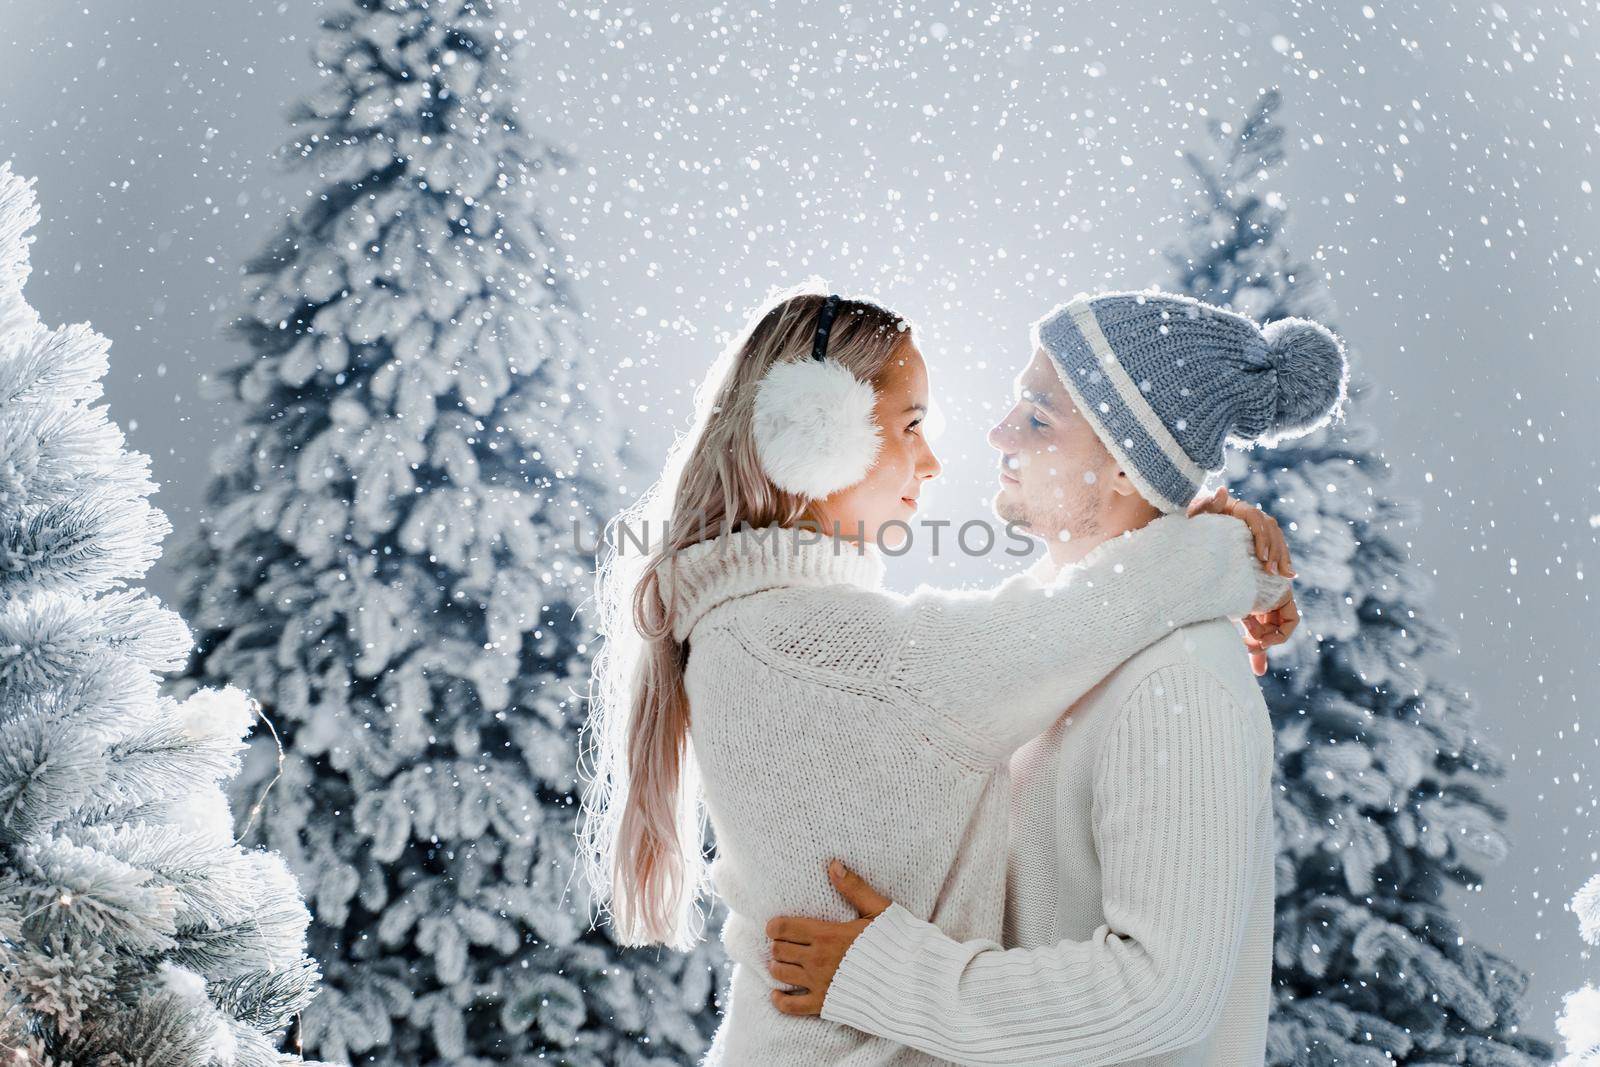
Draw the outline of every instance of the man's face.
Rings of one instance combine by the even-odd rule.
[[[989,443],[1001,453],[1000,490],[995,500],[996,516],[1047,542],[1089,538],[1097,543],[1119,471],[1116,461],[1072,402],[1048,355],[1040,348],[1016,381],[1014,404],[988,435]]]

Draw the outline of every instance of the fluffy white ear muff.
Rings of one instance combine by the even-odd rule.
[[[871,384],[858,380],[847,368],[832,359],[775,363],[758,385],[754,406],[753,427],[758,459],[770,480],[780,489],[815,501],[860,481],[869,472],[880,446],[880,431],[873,417],[876,397]]]

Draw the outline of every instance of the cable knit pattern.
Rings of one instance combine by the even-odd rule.
[[[825,881],[825,862],[838,856],[911,910],[962,939],[999,937],[1004,899],[1007,805],[1006,762],[1018,746],[1038,734],[1128,656],[1186,623],[1268,607],[1280,601],[1287,583],[1260,570],[1247,527],[1229,516],[1167,516],[1101,546],[1049,585],[1022,574],[988,591],[949,592],[923,588],[905,597],[882,590],[878,552],[786,531],[743,531],[683,550],[672,562],[666,582],[690,649],[685,679],[691,710],[691,740],[718,846],[712,881],[731,911],[723,934],[735,967],[729,1006],[708,1064],[926,1064],[928,1057],[856,1030],[782,1015],[771,1005],[765,922],[780,913],[844,919],[853,915]]]
[[[1268,713],[1231,624],[1215,620],[1179,630],[1133,658],[1013,759],[1013,817],[1005,941],[1018,947],[1005,951],[992,939],[951,936],[897,904],[873,922],[848,952],[825,1001],[822,1016],[963,1064],[1140,1065],[1144,1067],[1240,1067],[1263,1062],[1270,979],[1273,912],[1272,732]]]

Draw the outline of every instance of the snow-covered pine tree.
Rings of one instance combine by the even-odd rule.
[[[621,434],[581,371],[572,297],[533,198],[540,169],[560,162],[520,128],[512,54],[523,35],[474,0],[340,0],[326,19],[314,54],[326,83],[293,115],[298,133],[286,153],[314,178],[309,199],[249,268],[252,288],[237,325],[251,356],[221,383],[240,410],[238,439],[217,455],[207,523],[188,563],[185,598],[200,636],[193,676],[248,687],[281,732],[288,756],[261,814],[265,840],[290,858],[313,904],[312,951],[324,968],[324,992],[304,1015],[303,1046],[325,1058],[394,1065],[552,1062],[591,1067],[689,1062],[704,1048],[714,1021],[717,945],[692,954],[625,952],[589,925],[590,899],[574,868],[579,733],[591,630],[575,609],[590,589],[594,544],[577,545],[573,525],[612,511]],[[259,789],[273,769],[269,759],[251,780]]]
[[[1555,1067],[1600,1067],[1600,987],[1588,983],[1564,997],[1563,1010],[1557,1021],[1557,1031],[1566,1047],[1565,1055]],[[1600,874],[1596,874],[1578,890],[1570,904],[1570,909],[1578,919],[1581,939],[1590,946],[1600,946]]]
[[[125,448],[123,435],[99,406],[109,343],[85,324],[48,329],[23,297],[31,229],[40,217],[31,185],[0,163],[0,1057],[6,1064],[203,1067],[260,1067],[299,1060],[278,1052],[278,1037],[316,992],[316,967],[303,951],[309,915],[281,858],[237,847],[222,780],[235,773],[253,710],[238,690],[201,690],[180,704],[159,694],[157,674],[183,666],[191,635],[179,617],[130,584],[157,559],[169,525],[150,502],[149,458]]]
[[[1486,790],[1502,772],[1492,752],[1476,736],[1467,695],[1430,674],[1428,661],[1449,645],[1448,634],[1427,618],[1430,583],[1409,557],[1413,508],[1390,495],[1386,465],[1370,427],[1351,419],[1271,450],[1229,454],[1230,489],[1274,515],[1292,539],[1303,623],[1262,684],[1278,736],[1275,985],[1267,1062],[1284,1067],[1468,1064],[1483,1067],[1527,1067],[1548,1061],[1549,1047],[1519,1032],[1518,1002],[1527,982],[1521,969],[1468,940],[1450,906],[1449,887],[1476,884],[1481,866],[1504,857],[1503,815]],[[1187,156],[1199,188],[1189,230],[1169,254],[1177,290],[1269,321],[1296,314],[1331,323],[1332,308],[1311,266],[1292,257],[1281,242],[1286,207],[1266,183],[1283,157],[1285,135],[1275,116],[1280,97],[1269,92],[1237,126],[1212,122],[1210,151]],[[1359,411],[1364,390],[1357,358],[1350,407]]]

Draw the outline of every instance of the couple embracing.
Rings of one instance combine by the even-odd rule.
[[[1157,291],[1080,296],[1037,321],[1015,380],[1012,406],[988,436],[998,455],[997,516],[1046,546],[1039,563],[986,591],[885,590],[883,554],[902,545],[923,486],[941,472],[924,430],[930,402],[930,360],[901,316],[869,302],[805,291],[780,294],[757,312],[702,385],[693,430],[674,447],[660,480],[619,522],[660,522],[648,551],[605,560],[598,588],[606,646],[596,665],[589,729],[596,757],[582,832],[593,878],[623,943],[688,948],[701,933],[701,898],[714,891],[729,909],[723,937],[735,971],[708,1065],[1131,1064],[1232,1067],[1263,1062],[1271,961],[1274,862],[1271,723],[1254,677],[1297,623],[1286,541],[1269,516],[1201,483],[1223,467],[1225,442],[1269,445],[1323,425],[1343,407],[1348,371],[1340,342],[1319,324],[1293,318],[1261,325],[1227,310]],[[716,845],[709,868],[702,844],[707,815]]]

